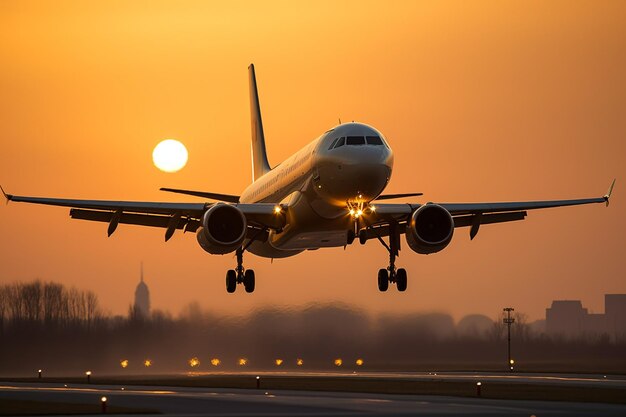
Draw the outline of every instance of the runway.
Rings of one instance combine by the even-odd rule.
[[[0,382],[0,400],[5,399],[94,405],[94,413],[98,413],[101,397],[106,395],[108,407],[126,407],[137,410],[150,411],[154,414],[206,416],[404,416],[408,415],[437,416],[480,415],[497,416],[620,416],[626,415],[626,405],[616,404],[474,398],[433,395],[407,395],[364,393],[222,388],[211,388],[134,385],[106,385],[48,382]],[[616,387],[625,387],[626,377],[562,375],[518,375],[521,382],[544,384],[572,384],[579,386],[586,384],[591,387],[604,383]],[[383,380],[435,378],[439,380],[478,378],[485,381],[509,378],[516,375],[473,373],[446,373],[437,375],[393,373],[342,374],[329,374],[353,378],[377,378]],[[286,377],[281,373],[261,373],[261,378],[273,376]]]
[[[238,375],[248,375],[252,377],[256,375],[272,377],[320,377],[362,378],[420,381],[460,381],[490,383],[488,382],[509,383],[542,384],[568,386],[597,387],[601,388],[612,387],[626,389],[626,375],[580,374],[546,373],[542,374],[538,373],[469,372],[452,372],[448,371],[440,372],[336,372],[279,372],[272,371],[268,372],[254,372],[238,373]],[[215,373],[194,372],[194,375],[202,376],[207,375],[220,375]]]
[[[0,386],[0,398],[8,398],[49,402],[61,402],[99,405],[101,396],[106,396],[109,407],[118,406],[153,410],[159,413],[171,415],[238,416],[373,416],[431,415],[444,416],[469,415],[510,416],[540,416],[548,414],[552,416],[622,416],[626,414],[626,406],[605,404],[572,403],[537,401],[495,400],[438,396],[393,395],[375,394],[307,392],[297,391],[270,391],[165,387],[135,387],[122,391],[120,387],[110,386],[51,386],[47,384],[14,384]]]

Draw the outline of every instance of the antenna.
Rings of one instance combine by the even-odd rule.
[[[144,280],[144,274],[143,265],[143,261],[141,261],[140,266],[140,281],[143,282]]]
[[[339,123],[340,126],[342,124],[340,116],[338,119]]]

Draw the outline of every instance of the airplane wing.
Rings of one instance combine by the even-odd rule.
[[[166,228],[165,241],[169,240],[176,229],[194,232],[199,226],[204,212],[217,203],[182,203],[126,201],[92,200],[51,198],[40,197],[20,196],[8,194],[0,187],[7,201],[57,206],[70,207],[70,217],[76,219],[104,222],[109,224],[107,232],[109,236],[114,232],[119,224],[130,224],[154,227]],[[279,228],[284,226],[284,216],[276,216],[274,204],[233,204],[243,212],[251,229],[257,230],[261,228]]]
[[[474,238],[480,225],[523,220],[526,216],[528,210],[560,207],[600,203],[604,203],[608,206],[610,197],[615,183],[614,179],[606,194],[601,197],[581,199],[513,202],[460,203],[427,203],[436,204],[448,210],[454,219],[455,227],[463,227],[472,226],[469,237]],[[368,216],[373,220],[366,235],[368,238],[386,236],[390,233],[388,225],[391,222],[404,223],[408,221],[412,213],[423,204],[409,204],[376,204],[375,212]]]

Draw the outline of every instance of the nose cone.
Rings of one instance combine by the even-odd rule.
[[[346,201],[356,199],[366,201],[370,201],[377,197],[383,191],[390,179],[393,165],[393,153],[387,146],[344,146],[343,148],[333,149],[332,153],[327,153],[319,158],[317,166],[317,171],[314,182],[316,192],[323,198],[330,201],[336,205],[345,205]]]

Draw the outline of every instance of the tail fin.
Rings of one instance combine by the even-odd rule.
[[[260,177],[271,170],[267,158],[263,128],[257,88],[254,64],[250,64],[249,69],[250,107],[251,105],[251,120],[252,142],[251,146],[252,156],[252,160],[253,182]]]

